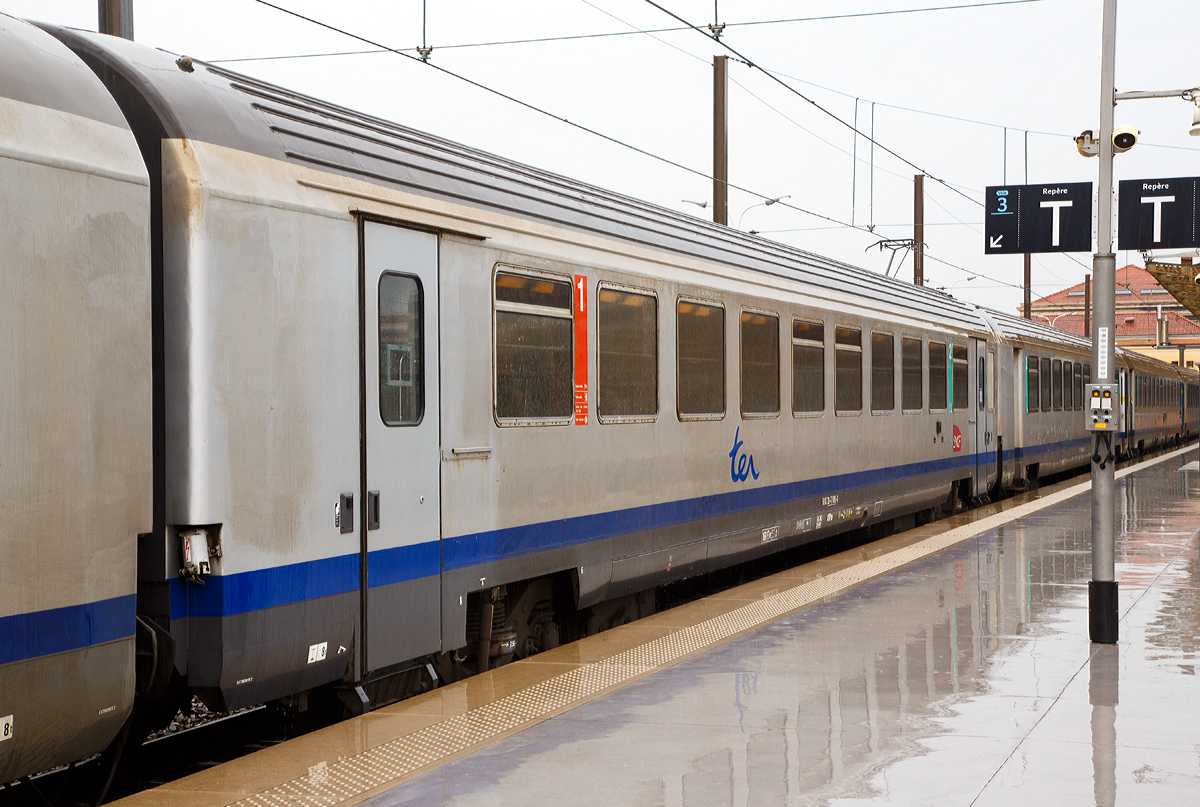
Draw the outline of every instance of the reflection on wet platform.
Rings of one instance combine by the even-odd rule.
[[[1191,804],[1200,790],[1200,693],[1195,676],[1200,630],[1200,564],[1196,534],[1200,512],[1200,473],[1179,470],[1188,455],[1142,469],[1118,481],[1118,572],[1121,621],[1120,648],[1093,646],[1087,640],[1087,582],[1090,576],[1090,499],[1080,495],[839,595],[573,709],[368,800],[368,805],[475,804],[734,805],[882,802],[905,804]]]

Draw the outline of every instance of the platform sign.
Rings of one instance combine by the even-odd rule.
[[[1035,185],[991,186],[986,188],[985,235],[985,255],[1060,252],[1090,252],[1092,248],[1092,182]]]
[[[1200,178],[1173,178],[1150,180],[1123,180],[1119,182],[1118,223],[1118,249],[1146,250],[1161,249],[1180,249],[1200,246],[1197,236],[1197,192]]]

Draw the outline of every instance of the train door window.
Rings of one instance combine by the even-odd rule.
[[[987,387],[986,404],[988,411],[994,411],[996,398],[996,384],[998,376],[994,351],[989,350],[987,353],[987,359],[988,363],[991,368],[990,378],[991,382]]]
[[[979,411],[983,411],[986,405],[987,381],[987,361],[985,355],[981,355],[978,360],[978,370],[977,374],[978,384],[978,398],[977,405]]]
[[[835,413],[846,414],[862,412],[862,333],[860,328],[835,325]]]
[[[1043,357],[1040,361],[1040,376],[1041,392],[1040,396],[1041,404],[1041,411],[1046,412],[1053,410],[1053,392],[1052,369],[1052,359]]]
[[[1064,410],[1072,410],[1075,408],[1072,363],[1064,360],[1062,369],[1063,405]]]
[[[424,413],[423,299],[420,281],[414,277],[384,272],[380,277],[378,290],[379,330],[379,397],[380,419],[388,426],[413,425],[420,423]]]
[[[597,349],[598,383],[597,414],[601,422],[643,421],[655,419],[658,412],[658,335],[657,298],[649,292],[601,284],[597,293]]]
[[[930,411],[944,411],[948,409],[948,352],[946,343],[930,341],[928,346],[929,364],[928,374],[929,382],[929,405]]]
[[[824,342],[824,323],[795,319],[793,323],[792,352],[792,408],[794,414],[810,415],[823,413],[825,407],[824,398],[825,391]]]
[[[718,304],[680,298],[677,305],[677,363],[678,383],[677,402],[679,418],[684,419],[721,419],[725,414],[725,343],[724,308]]]
[[[968,350],[966,345],[952,345],[953,389],[952,411],[967,411],[970,407],[969,378]]]
[[[1082,365],[1076,361],[1073,366],[1074,396],[1074,410],[1082,410],[1083,395]]]
[[[921,412],[923,404],[922,340],[918,337],[910,337],[904,336],[902,340],[901,372],[902,376],[901,404],[903,412]]]
[[[1053,401],[1053,407],[1055,411],[1061,411],[1063,407],[1062,365],[1061,360],[1053,358],[1051,370],[1051,381]]]
[[[501,271],[497,273],[495,282],[496,410],[498,419],[505,425],[544,425],[569,423],[573,410],[573,298],[571,281],[540,274],[520,274]]]
[[[1036,412],[1040,410],[1039,360],[1036,356],[1027,356],[1027,363],[1026,394],[1028,412]]]
[[[871,408],[874,413],[893,412],[895,408],[895,371],[894,334],[872,332],[871,339]]]
[[[743,416],[777,416],[780,410],[780,398],[779,317],[773,314],[751,310],[742,310],[741,315],[741,412]]]

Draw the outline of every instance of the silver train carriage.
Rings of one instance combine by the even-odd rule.
[[[1087,362],[1087,343],[1053,330],[459,145],[202,63],[96,34],[46,26],[98,75],[122,109],[141,150],[150,182],[154,411],[153,527],[137,538],[137,614],[174,660],[174,675],[217,709],[231,709],[333,686],[348,705],[361,711],[397,697],[424,668],[451,677],[554,647],[580,610],[585,633],[647,613],[656,586],[864,526],[898,526],[1087,461],[1090,450],[1075,403],[1074,368]],[[1025,399],[1028,355],[1059,369],[1045,409],[1030,410]],[[1173,378],[1168,366],[1138,359],[1136,372]],[[1064,362],[1071,366],[1071,408],[1053,403],[1063,394]]]
[[[0,322],[0,622],[0,783],[99,753],[114,739],[130,714],[134,700],[137,534],[151,530],[151,456],[150,187],[146,169],[125,117],[94,74],[57,40],[31,25],[0,15]]]

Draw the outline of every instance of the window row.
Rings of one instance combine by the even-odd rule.
[[[1084,387],[1091,382],[1091,364],[1046,357],[1031,356],[1027,357],[1026,374],[1027,412],[1040,412],[1083,410]]]
[[[1180,384],[1177,380],[1141,374],[1135,376],[1136,406],[1151,408],[1155,407],[1176,408],[1180,406],[1181,400],[1181,391]]]
[[[791,322],[791,408],[796,416],[820,415],[826,410],[826,352],[832,348],[833,410],[854,415],[864,409],[864,373],[870,373],[870,410],[881,414],[895,411],[898,380],[900,408],[907,413],[924,410],[924,382],[928,383],[930,411],[968,410],[971,402],[967,345],[944,341],[923,341],[921,337],[895,334],[835,323],[829,335],[824,321],[794,318]],[[569,418],[573,410],[574,298],[570,281],[502,269],[495,277],[496,412],[499,419],[511,421],[554,421]],[[596,295],[597,379],[596,411],[602,422],[655,419],[659,410],[658,297],[650,291],[602,283]],[[724,416],[726,407],[726,307],[715,301],[682,296],[676,300],[676,334],[677,412],[681,419],[716,419]],[[740,339],[740,411],[743,417],[775,417],[781,412],[781,323],[779,313],[743,307],[736,325]],[[994,391],[985,389],[986,368],[981,356],[979,403],[994,409]]]

